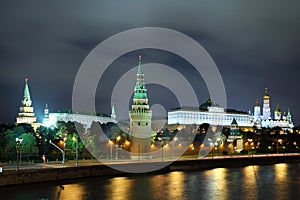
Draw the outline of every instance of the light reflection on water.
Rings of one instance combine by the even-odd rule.
[[[53,183],[35,184],[0,188],[0,192],[1,198],[17,200],[52,199],[74,200],[85,199],[103,199],[114,200],[141,199],[145,200],[150,199],[156,199],[160,200],[167,199],[179,199],[183,200],[192,199],[262,199],[300,199],[300,164],[277,164],[266,166],[249,166],[241,168],[220,168],[209,170],[185,172],[177,171],[164,174],[149,174],[129,175],[125,177],[100,177],[76,180],[65,182]]]

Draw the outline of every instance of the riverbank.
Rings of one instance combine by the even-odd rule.
[[[154,165],[158,166],[162,164],[162,168],[156,171],[158,173],[165,173],[173,171],[204,170],[216,168],[234,168],[252,165],[271,165],[279,163],[300,163],[300,155],[287,155],[256,156],[234,157],[220,157],[197,159],[183,159],[174,161],[169,166],[163,167],[162,161],[144,162],[137,162],[133,163],[125,162],[117,162],[114,164],[126,168],[138,166],[146,167],[150,165]],[[53,181],[77,179],[101,176],[112,176],[125,175],[129,173],[116,170],[104,164],[94,164],[77,167],[60,167],[52,168],[30,169],[15,171],[13,170],[0,172],[0,186],[4,186],[33,183]],[[110,163],[111,166],[115,165]]]

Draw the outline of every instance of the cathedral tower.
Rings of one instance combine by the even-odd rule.
[[[263,100],[263,120],[267,120],[270,119],[271,115],[270,102],[270,97],[268,93],[268,89],[266,87],[265,90]]]
[[[130,112],[129,110],[130,123],[131,145],[131,159],[147,159],[151,157],[146,153],[150,153],[151,138],[151,134],[152,130],[151,125],[152,112],[149,108],[148,100],[147,95],[147,90],[145,86],[144,79],[144,75],[142,70],[142,66],[141,61],[142,57],[140,54],[139,58],[139,62],[138,67],[136,84],[134,90],[133,102],[132,107]]]
[[[278,104],[274,112],[274,119],[277,120],[281,120],[282,119],[281,116],[281,109],[280,111],[279,106]]]

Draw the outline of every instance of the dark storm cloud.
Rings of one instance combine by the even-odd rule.
[[[278,102],[284,111],[290,106],[298,124],[300,119],[297,90],[299,69],[300,28],[298,24],[300,17],[298,10],[300,3],[293,1],[199,1],[184,2],[166,1],[75,1],[1,1],[0,11],[3,17],[0,18],[0,66],[2,71],[0,75],[0,92],[6,96],[2,100],[0,121],[13,121],[17,113],[17,107],[21,97],[23,88],[23,78],[28,75],[34,103],[37,111],[41,112],[44,104],[48,103],[53,110],[71,107],[71,96],[73,84],[79,66],[90,51],[100,42],[113,35],[125,30],[138,27],[153,26],[170,28],[184,33],[196,40],[205,48],[215,61],[222,75],[226,88],[228,100],[228,106],[243,110],[249,110],[258,98],[261,102],[264,87],[270,87],[271,100],[273,108]],[[144,56],[145,63],[156,60],[178,68],[186,68],[186,73],[192,72],[189,66],[165,54],[153,53]],[[203,79],[196,77],[194,81],[199,78],[199,85],[194,86],[202,101],[207,98],[207,91],[203,86]],[[104,94],[108,94],[111,87],[107,86],[105,91],[97,91],[97,102],[111,102]],[[123,59],[124,63],[119,63],[120,67],[126,63],[128,68],[135,65],[137,52]],[[116,67],[117,71],[111,70],[111,76],[125,72]],[[102,112],[108,112],[108,108]]]

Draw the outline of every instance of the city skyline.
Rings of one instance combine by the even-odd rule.
[[[265,87],[269,88],[272,115],[278,103],[281,111],[291,110],[295,126],[299,125],[300,119],[300,105],[298,104],[299,94],[297,94],[299,53],[300,30],[296,23],[300,16],[297,9],[297,5],[287,2],[282,4],[272,1],[272,6],[266,3],[251,2],[241,3],[234,1],[222,6],[225,2],[213,3],[199,3],[186,8],[188,12],[183,12],[184,3],[146,3],[142,2],[134,4],[104,2],[86,5],[82,2],[72,2],[73,10],[59,9],[54,3],[46,2],[42,5],[38,3],[31,4],[27,2],[22,6],[15,8],[13,3],[2,4],[1,11],[7,17],[0,19],[2,30],[0,34],[0,65],[2,70],[0,82],[0,90],[5,97],[2,101],[0,122],[9,123],[14,122],[17,115],[23,90],[24,78],[28,77],[34,105],[38,119],[41,120],[45,104],[49,105],[50,110],[59,110],[72,107],[72,89],[77,71],[88,53],[98,44],[109,37],[120,32],[133,28],[149,26],[170,28],[186,34],[201,44],[212,57],[220,71],[224,82],[227,95],[227,107],[245,111],[253,110],[257,99],[262,106],[262,98]],[[120,57],[109,67],[103,80],[107,85],[98,85],[96,100],[97,111],[110,114],[111,94],[114,83],[127,71],[136,65],[136,58],[138,54],[143,54],[143,63],[162,63],[178,70],[190,80],[198,96],[199,103],[205,102],[209,96],[207,89],[201,76],[194,76],[192,66],[183,59],[175,55],[165,52],[146,49],[147,50],[134,51]],[[149,85],[149,103],[161,101],[164,106],[172,95],[155,85]],[[166,97],[162,98],[154,93],[166,92]],[[175,108],[177,103],[171,103],[167,109]],[[206,12],[214,9],[214,13]]]

